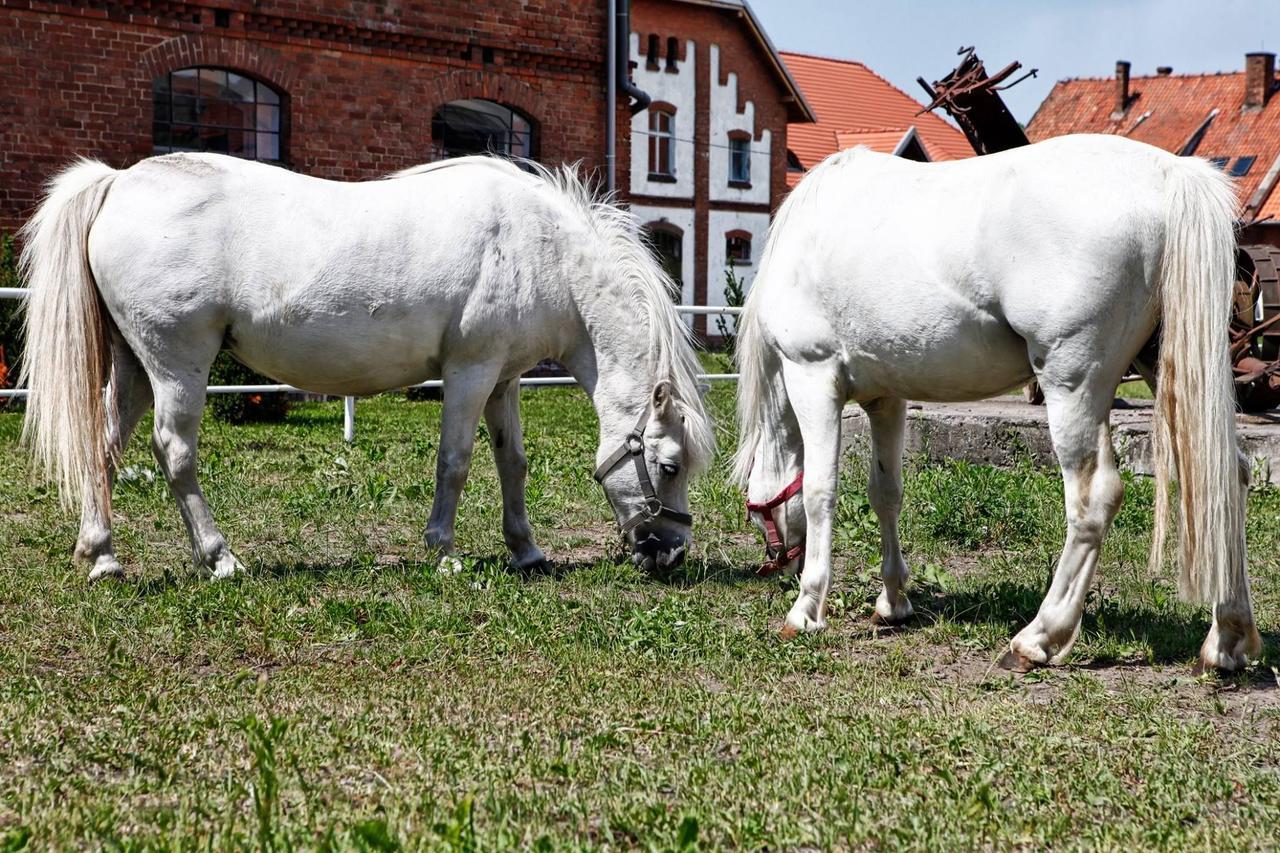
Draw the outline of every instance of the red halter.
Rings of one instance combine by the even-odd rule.
[[[764,503],[754,503],[749,500],[745,501],[748,515],[755,512],[761,515],[766,535],[766,554],[767,560],[757,571],[757,575],[764,576],[773,575],[805,552],[805,544],[803,539],[788,549],[779,536],[773,511],[802,490],[804,471],[800,471],[791,483],[784,488],[775,497]]]

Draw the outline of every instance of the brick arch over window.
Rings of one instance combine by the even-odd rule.
[[[170,72],[189,67],[202,66],[223,68],[250,76],[270,85],[284,97],[290,96],[297,83],[299,71],[278,53],[249,41],[223,38],[215,36],[187,34],[166,40],[142,53],[141,62],[149,81]]]
[[[453,101],[469,99],[482,99],[492,101],[520,111],[537,126],[541,126],[550,114],[549,106],[545,98],[530,86],[516,79],[492,72],[479,70],[460,70],[438,76],[427,82],[426,87],[430,102],[424,105],[424,112],[428,119],[443,105]]]

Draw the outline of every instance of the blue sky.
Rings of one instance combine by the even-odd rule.
[[[915,77],[937,80],[954,66],[956,48],[973,44],[992,74],[1016,58],[1027,68],[1040,68],[1039,75],[1002,94],[1016,118],[1026,124],[1055,81],[1066,77],[1111,76],[1117,59],[1132,61],[1134,75],[1153,74],[1158,65],[1172,65],[1175,73],[1242,70],[1245,52],[1264,50],[1280,53],[1280,0],[987,0],[880,0],[748,0],[778,49],[860,60],[917,99],[924,97]]]

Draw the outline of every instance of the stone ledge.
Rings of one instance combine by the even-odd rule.
[[[1048,430],[1046,407],[1029,405],[1017,397],[1002,397],[970,403],[910,403],[907,416],[906,454],[924,454],[931,462],[950,458],[1007,467],[1029,458],[1038,465],[1057,466]],[[1150,400],[1129,400],[1111,411],[1112,437],[1120,469],[1144,475],[1151,474],[1150,453],[1152,405]],[[1237,428],[1242,448],[1251,460],[1255,481],[1280,484],[1280,414],[1242,415],[1237,415]],[[861,408],[852,404],[844,409],[842,429],[843,450],[848,454],[856,443],[864,446],[869,438],[868,420]]]

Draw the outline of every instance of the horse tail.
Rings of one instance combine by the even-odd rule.
[[[1248,593],[1244,520],[1247,474],[1236,445],[1234,383],[1230,364],[1228,328],[1234,283],[1236,198],[1230,179],[1201,159],[1179,158],[1170,166],[1163,253],[1159,284],[1162,325],[1153,430],[1153,455],[1156,491],[1151,566],[1159,567],[1170,516],[1169,483],[1176,480],[1179,507],[1178,546],[1181,569],[1178,588],[1185,599],[1210,603],[1238,601]]]
[[[80,499],[96,501],[101,508],[109,509],[110,490],[106,474],[106,407],[103,388],[110,365],[107,318],[89,264],[87,246],[89,231],[118,172],[99,161],[82,159],[53,178],[39,207],[22,229],[21,271],[30,290],[25,313],[25,346],[21,379],[29,390],[23,434],[43,475],[57,485],[64,507]]]

